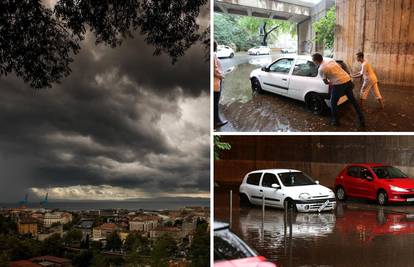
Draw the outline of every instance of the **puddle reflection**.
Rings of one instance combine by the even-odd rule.
[[[267,208],[263,219],[262,208],[240,208],[236,200],[233,209],[233,219],[232,230],[265,257],[281,266],[411,266],[414,259],[414,216],[403,214],[387,212],[374,205],[368,210],[362,206],[350,207],[339,202],[336,212],[316,214],[286,213],[282,210]],[[215,216],[216,220],[228,221],[229,213],[227,202],[228,195],[215,194]]]

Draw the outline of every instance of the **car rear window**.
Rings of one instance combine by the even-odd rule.
[[[247,179],[246,182],[248,184],[255,185],[259,185],[260,181],[260,180],[262,173],[251,173],[253,174],[249,174]]]
[[[278,180],[275,174],[267,173],[265,173],[263,177],[262,184],[263,187],[272,187],[272,184],[276,184],[280,185]]]
[[[347,175],[352,177],[359,178],[360,178],[360,173],[361,167],[356,166],[352,166],[347,169]]]
[[[298,76],[309,77],[316,77],[318,74],[318,68],[313,62],[306,60],[302,59],[298,59],[295,64],[292,75]]]

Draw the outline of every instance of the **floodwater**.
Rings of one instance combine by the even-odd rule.
[[[280,55],[264,56],[255,56],[237,55],[232,59],[222,59],[223,68],[230,70],[223,82],[223,90],[220,105],[221,115],[230,122],[216,131],[230,132],[234,131],[245,132],[262,132],[266,131],[273,132],[300,131],[360,131],[357,126],[357,116],[352,106],[348,103],[341,105],[339,111],[341,122],[341,127],[331,126],[329,112],[321,116],[315,115],[308,111],[304,102],[298,101],[271,93],[257,94],[252,92],[249,77],[251,71],[269,63]],[[366,128],[362,131],[414,131],[414,88],[387,86],[380,84],[380,90],[385,100],[385,108],[381,110],[373,95],[369,95],[364,113],[366,117]],[[354,95],[358,98],[361,85],[360,81],[355,81]]]
[[[339,203],[336,212],[314,213],[287,213],[278,209],[266,208],[263,219],[262,207],[240,207],[237,192],[233,189],[233,203],[232,230],[250,245],[261,255],[280,266],[353,266],[391,266],[406,267],[414,265],[414,207],[404,207],[405,212],[397,212],[391,207],[381,208],[372,203],[347,202],[343,204]],[[225,189],[216,189],[215,196],[215,220],[229,222],[229,191]],[[400,210],[397,206],[395,210]]]

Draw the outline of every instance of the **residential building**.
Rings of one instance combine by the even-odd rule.
[[[67,212],[55,212],[51,213],[45,213],[43,221],[45,227],[49,227],[54,224],[59,223],[63,225],[72,221],[72,214],[71,214]]]
[[[30,234],[34,237],[37,237],[38,233],[38,222],[35,220],[31,218],[26,218],[19,220],[17,225],[18,231],[18,233],[23,235],[26,234]]]

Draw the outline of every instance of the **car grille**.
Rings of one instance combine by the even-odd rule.
[[[314,196],[310,197],[313,199],[324,198],[330,197],[327,195],[321,195],[319,196]]]
[[[322,203],[318,203],[310,204],[309,207],[310,210],[316,210],[320,208],[324,203],[324,202]],[[324,208],[327,209],[334,208],[335,204],[335,202],[329,202],[329,204]]]
[[[404,194],[400,196],[402,197],[400,198],[414,198],[414,194]]]

